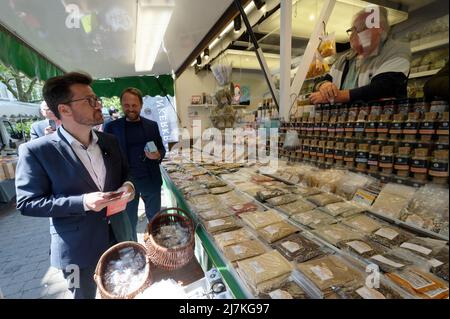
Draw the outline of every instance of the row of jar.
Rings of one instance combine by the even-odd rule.
[[[301,146],[296,150],[288,150],[281,148],[278,156],[286,158],[292,161],[306,161],[325,164],[329,166],[341,167],[367,173],[380,173],[387,176],[396,174],[398,177],[407,178],[412,178],[417,181],[426,182],[431,179],[436,183],[443,184],[447,184],[449,175],[448,166],[448,157],[449,153],[448,149],[438,149],[432,150],[423,147],[419,148],[413,148],[409,146],[404,146],[396,147],[392,145],[370,145],[366,143],[360,144],[329,141],[311,140],[306,139],[301,141]]]

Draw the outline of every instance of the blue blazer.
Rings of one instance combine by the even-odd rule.
[[[19,146],[19,159],[16,171],[16,182],[17,208],[23,215],[37,217],[50,217],[51,246],[50,253],[52,266],[63,270],[68,264],[76,264],[81,268],[95,266],[103,252],[110,247],[108,220],[105,209],[100,212],[84,211],[82,195],[87,193],[100,191],[84,166],[73,151],[58,129],[56,133],[42,137]],[[118,148],[118,142],[114,136],[96,131],[98,138],[98,143],[102,151],[107,174],[103,191],[113,191],[120,187],[127,179],[128,169],[126,160]],[[124,217],[130,226],[127,214],[122,213],[111,216],[111,226],[114,220],[123,226]]]
[[[33,123],[30,128],[30,137],[31,139],[35,139],[41,137],[45,135],[45,128],[49,126],[50,125],[48,119],[46,119],[36,122]]]
[[[156,192],[161,188],[162,182],[161,174],[159,165],[165,156],[166,151],[164,147],[157,123],[148,119],[141,117],[144,133],[147,141],[153,141],[157,147],[161,155],[161,160],[151,160],[147,159],[146,162],[149,169],[149,181],[151,189]],[[125,132],[125,125],[126,121],[125,116],[116,120],[106,123],[103,130],[106,133],[114,134],[118,139],[120,147],[123,153],[128,155]]]

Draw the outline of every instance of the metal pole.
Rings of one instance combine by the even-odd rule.
[[[261,49],[256,38],[244,9],[239,0],[234,0],[236,6],[240,12],[242,18],[246,26],[247,31],[252,42],[255,48],[255,52],[260,65],[262,69],[264,75],[267,82],[274,102],[279,110],[279,103],[275,93],[275,86],[271,77],[268,66]]]
[[[291,92],[290,83],[291,58],[292,50],[292,0],[281,0],[280,31],[280,101],[280,117],[289,120],[289,113],[291,101],[290,100],[290,90]]]

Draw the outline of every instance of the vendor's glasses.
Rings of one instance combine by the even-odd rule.
[[[101,106],[102,104],[102,99],[98,97],[88,96],[83,98],[72,100],[71,100],[65,103],[68,104],[74,102],[85,100],[87,100],[89,104],[92,108],[95,108],[97,105],[98,102]]]

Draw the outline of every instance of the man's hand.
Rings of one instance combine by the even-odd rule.
[[[128,202],[132,201],[135,197],[135,190],[131,185],[130,183],[125,183],[116,191],[119,192],[123,192],[123,194],[121,197],[129,196],[128,198]]]
[[[333,99],[332,101],[328,100],[326,97],[325,98],[321,92],[315,92],[311,94],[309,99],[312,104],[336,103],[346,103],[350,101],[350,95],[349,90],[338,90],[336,95]]]
[[[329,101],[325,99],[320,92],[315,92],[311,94],[309,98],[311,103],[316,105],[317,104],[329,103],[327,102]]]
[[[96,212],[100,212],[103,209],[110,203],[111,203],[110,197],[110,193],[100,192],[92,192],[94,193],[89,193],[84,195],[84,202],[87,208],[92,211]]]
[[[51,126],[47,126],[44,130],[44,134],[47,135],[51,134],[55,132]]]
[[[334,103],[335,100],[338,95],[338,92],[339,90],[335,84],[331,82],[324,82],[319,88],[319,92],[320,92],[324,100],[326,100],[330,102],[330,103]]]
[[[145,151],[145,153],[146,157],[152,160],[159,160],[161,156],[159,152],[160,151],[153,152],[149,152]]]

